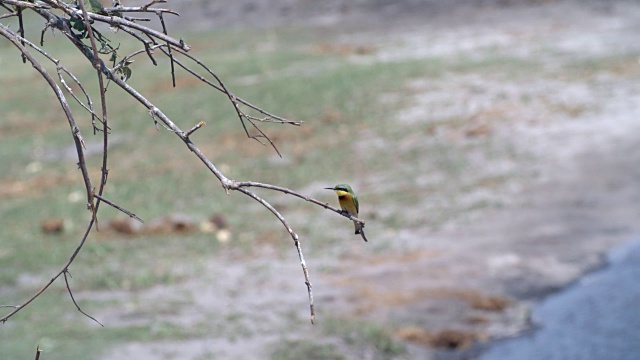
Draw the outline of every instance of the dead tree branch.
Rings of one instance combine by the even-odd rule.
[[[58,60],[25,38],[21,30],[17,33],[0,22],[0,37],[4,37],[14,45],[21,57],[30,63],[53,91],[69,123],[87,198],[87,208],[92,214],[85,231],[76,248],[62,268],[42,287],[19,305],[0,307],[14,309],[0,318],[1,324],[33,302],[62,275],[69,294],[78,311],[95,321],[100,323],[81,309],[75,299],[69,283],[69,269],[86,242],[94,224],[98,227],[98,212],[101,201],[140,221],[135,214],[105,198],[103,193],[108,180],[108,147],[110,134],[105,78],[108,84],[113,83],[141,104],[153,119],[155,124],[159,123],[178,137],[187,147],[218,180],[226,193],[237,191],[251,198],[263,206],[277,218],[292,238],[300,261],[309,298],[311,322],[315,321],[314,302],[311,283],[299,236],[291,227],[285,217],[266,200],[248,189],[255,187],[290,195],[335,212],[364,225],[363,221],[325,203],[283,187],[251,181],[235,181],[226,177],[189,137],[206,123],[202,121],[185,132],[157,106],[126,82],[131,73],[132,58],[145,53],[153,65],[157,65],[153,52],[157,50],[170,60],[170,72],[175,87],[176,68],[182,69],[227,98],[241,124],[246,136],[274,149],[278,155],[282,156],[274,143],[260,127],[265,123],[278,123],[298,126],[302,123],[275,115],[235,95],[212,69],[197,58],[189,54],[190,47],[181,39],[176,39],[169,35],[163,18],[164,14],[178,15],[174,10],[152,7],[167,0],[152,0],[144,6],[134,7],[115,6],[110,8],[88,9],[82,1],[42,0],[38,1],[0,0],[0,6],[8,11],[0,19],[28,14],[36,14],[46,20],[40,40],[42,46],[46,29],[57,30],[71,43],[96,71],[100,96],[100,114],[96,113],[91,97],[79,79]],[[96,192],[85,161],[84,141],[64,93],[63,89],[90,114],[94,134],[102,132],[103,142],[99,186]],[[94,26],[97,22],[122,31],[143,47],[123,57],[109,44],[107,40]],[[33,55],[30,48],[39,53],[55,66],[60,86]],[[162,30],[156,30],[138,23],[150,18],[125,17],[124,13],[158,17]],[[69,77],[83,94],[76,95],[64,78]],[[102,56],[108,56],[113,68],[108,67]]]

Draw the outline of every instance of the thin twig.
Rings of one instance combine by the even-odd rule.
[[[17,15],[19,23],[19,26],[18,33],[23,40],[24,38],[24,25],[23,21],[22,8],[18,6],[17,11]],[[26,64],[26,58],[23,53],[22,56],[22,62]],[[20,42],[23,46],[25,45],[24,41]]]
[[[157,62],[153,56],[152,52],[155,47],[160,46],[165,46],[165,44],[161,45],[155,45],[152,41],[148,41],[144,39],[133,31],[125,27],[117,27],[121,30],[127,33],[138,40],[144,44],[145,48],[141,50],[136,51],[124,57],[119,61],[119,65],[115,67],[112,71],[116,70],[119,66],[120,67],[127,62],[126,61],[135,56],[143,51],[145,51],[150,59],[153,65],[157,67]]]
[[[174,49],[195,62],[207,71],[211,75],[215,78],[218,84],[215,84],[191,69],[181,62],[174,58],[174,62],[191,74],[217,90],[225,94],[233,105],[237,115],[240,120],[246,135],[264,145],[266,145],[259,138],[265,138],[280,157],[283,157],[273,142],[252,120],[252,118],[248,118],[240,108],[239,103],[244,104],[274,119],[272,122],[276,122],[285,123],[293,125],[299,125],[302,123],[298,121],[293,121],[278,117],[267,112],[237,97],[229,91],[219,77],[209,68],[196,58],[178,49]],[[245,119],[261,134],[257,135],[251,135],[245,123]],[[162,48],[159,49],[169,56],[168,51]]]
[[[188,131],[184,133],[184,137],[188,138],[189,136],[206,124],[204,121],[201,121]]]
[[[32,3],[32,2],[23,1],[15,0],[3,0],[1,1],[5,4],[12,5],[22,8],[39,9],[49,9],[52,7],[45,5]]]
[[[125,12],[159,12],[168,13],[179,16],[179,14],[173,10],[169,9],[157,8],[150,8],[154,5],[160,3],[167,3],[167,0],[153,0],[145,5],[136,7],[129,7],[117,6],[110,8],[103,8],[103,11],[108,13]]]
[[[68,277],[71,277],[71,275],[67,268],[63,273],[66,286],[73,303],[76,307],[78,311],[95,322],[103,327],[105,326],[95,318],[82,310],[74,298],[72,290],[71,290],[69,282]]]
[[[169,44],[167,44],[168,45],[167,47],[168,55],[170,59],[171,72],[172,80],[172,84],[175,89],[176,86],[175,70],[174,63],[174,58],[171,52],[171,48]],[[167,32],[167,31],[165,23],[162,12],[158,12],[157,14],[160,20],[162,26],[163,32],[166,36]]]
[[[31,62],[33,67],[38,71],[52,89],[58,100],[62,108],[69,123],[75,144],[78,157],[78,165],[82,173],[87,195],[88,205],[93,206],[92,195],[92,187],[91,182],[86,165],[84,150],[84,141],[80,131],[74,119],[72,112],[66,99],[60,88],[46,70],[30,53],[21,43],[18,35],[6,26],[0,23],[0,34],[13,43],[27,58]]]
[[[76,101],[80,105],[91,114],[92,126],[94,130],[94,135],[97,128],[95,120],[97,119],[101,121],[96,114],[93,109],[93,103],[88,93],[78,78],[67,69],[63,66],[58,63],[57,70],[58,75],[60,82],[65,88],[67,91]],[[72,89],[67,84],[63,77],[62,72],[66,73],[70,77],[83,93],[87,101],[86,105],[77,97]]]
[[[11,12],[6,14],[0,15],[0,20],[3,19],[15,16],[17,16],[17,11],[15,12]]]
[[[254,193],[244,188],[237,188],[237,190],[252,198],[260,203],[275,215],[289,233],[293,240],[297,251],[305,279],[305,283],[307,287],[310,307],[310,319],[313,325],[315,321],[314,302],[312,290],[312,285],[310,281],[308,271],[301,247],[301,244],[299,240],[299,236],[294,232],[286,220],[272,205]]]
[[[179,49],[174,49],[197,64],[214,77],[219,84],[213,83],[185,65],[176,61],[182,68],[197,78],[210,86],[232,98],[232,102],[236,101],[274,120],[271,122],[277,122],[285,124],[300,126],[303,122],[298,120],[290,120],[271,113],[235,95],[227,90],[219,77],[208,67],[201,61],[195,57]]]
[[[78,104],[80,105],[92,115],[92,123],[95,129],[95,124],[93,121],[97,116],[93,110],[93,106],[91,98],[81,82],[71,71],[61,64],[60,60],[56,59],[39,47],[30,41],[19,35],[19,39],[23,45],[27,45],[41,54],[54,64],[56,65],[56,69],[60,82],[71,96],[75,99]],[[79,99],[71,88],[64,79],[62,72],[68,75],[79,88],[87,100],[87,104],[85,104]],[[42,30],[44,32],[46,28]]]
[[[355,221],[361,224],[364,229],[365,221],[358,218],[340,209],[334,207],[325,202],[322,202],[313,198],[309,197],[290,189],[283,187],[273,185],[250,181],[243,181],[241,182],[232,182],[231,189],[246,187],[257,187],[280,192],[297,197],[320,206],[324,208],[335,212],[349,219],[350,220]]]
[[[0,318],[0,323],[4,323],[11,317],[24,308],[32,302],[48,289],[64,272],[66,272],[71,264],[75,259],[84,245],[93,226],[94,219],[91,219],[79,244],[73,253],[70,258],[60,271],[56,274],[41,288],[37,291],[30,297],[26,300],[13,311],[7,314]]]
[[[73,117],[71,110],[60,88],[46,70],[19,41],[19,36],[10,29],[4,25],[0,23],[0,35],[6,38],[16,46],[32,65],[42,76],[54,92],[62,108],[69,123],[75,144],[78,158],[78,165],[82,173],[85,186],[88,192],[88,199],[92,199],[92,188],[86,165],[82,137]],[[84,244],[94,222],[94,217],[89,221],[89,225],[81,242],[63,269],[38,291],[13,311],[6,315],[0,318],[0,322],[4,323],[9,318],[29,304],[44,292],[62,273],[66,271],[77,255]]]
[[[164,8],[154,8],[134,7],[112,7],[108,8],[106,7],[101,10],[110,15],[114,13],[137,12],[155,12],[166,13],[178,16],[180,14],[173,10]]]
[[[158,31],[152,29],[127,20],[119,17],[101,15],[89,12],[87,12],[87,17],[91,20],[105,23],[113,26],[117,25],[120,26],[124,26],[144,32],[144,33],[159,39],[172,45],[184,51],[188,51],[192,48],[181,40],[175,39]],[[65,7],[61,8],[70,15],[77,14],[77,10]]]
[[[124,213],[130,217],[142,223],[144,223],[144,221],[135,214],[133,212],[129,211],[114,203],[109,200],[98,194],[94,194],[94,196],[102,202],[103,202]]]
[[[97,73],[100,95],[102,115],[103,135],[103,149],[102,154],[103,156],[101,170],[101,178],[98,195],[102,195],[104,188],[106,185],[108,173],[107,163],[108,157],[108,135],[109,137],[106,97],[106,92],[101,67],[101,61],[99,57],[96,43],[91,25],[89,21],[88,13],[85,8],[84,1],[78,1],[83,14],[85,26],[92,48],[94,58],[92,64]],[[96,229],[98,229],[98,222],[97,213],[100,203],[99,197],[94,206],[93,201],[90,202],[93,215],[96,225]],[[96,192],[92,191],[92,196],[94,196]]]

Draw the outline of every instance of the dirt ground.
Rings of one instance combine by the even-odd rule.
[[[394,61],[397,58],[474,55],[480,50],[490,49],[522,59],[535,58],[545,64],[545,74],[533,76],[524,83],[517,80],[482,78],[475,74],[446,76],[439,81],[407,84],[415,93],[412,103],[393,120],[400,122],[426,122],[437,114],[463,115],[476,112],[487,104],[498,104],[499,113],[482,113],[474,128],[466,128],[471,141],[476,133],[527,155],[529,159],[520,163],[495,163],[491,159],[478,158],[480,171],[518,170],[528,181],[515,181],[503,193],[476,193],[468,196],[487,197],[487,201],[500,200],[504,205],[498,208],[483,209],[464,221],[452,221],[437,232],[426,226],[391,233],[396,245],[384,253],[363,254],[358,249],[361,244],[350,244],[349,256],[342,257],[339,269],[314,274],[318,322],[329,312],[391,325],[397,338],[406,340],[410,358],[462,358],[472,356],[483,346],[472,344],[516,334],[531,326],[528,310],[536,301],[578,279],[584,273],[603,265],[603,253],[640,233],[640,78],[639,60],[622,62],[619,67],[596,69],[580,79],[553,72],[554,65],[570,61],[623,57],[626,59],[640,52],[640,3],[620,1],[469,1],[455,7],[447,1],[331,1],[322,3],[283,0],[278,6],[266,5],[267,2],[245,1],[242,6],[228,6],[217,2],[179,2],[177,5],[183,16],[211,16],[197,22],[199,27],[235,25],[239,10],[250,14],[247,23],[266,26],[296,24],[302,16],[310,26],[345,25],[344,41],[367,39],[379,49],[369,61]],[[256,336],[245,342],[222,337],[150,345],[133,343],[114,350],[107,358],[152,358],[159,355],[172,359],[172,353],[182,359],[216,354],[217,358],[239,359],[264,357],[266,347],[286,332],[300,338],[322,338],[317,329],[311,329],[299,314],[291,321],[291,311],[306,308],[306,295],[298,280],[300,270],[294,254],[275,265],[267,255],[250,261],[248,266],[227,258],[212,259],[208,278],[194,279],[170,289],[156,289],[140,295],[140,301],[152,300],[159,294],[197,294],[189,298],[195,303],[175,316],[181,323],[196,323],[205,313],[252,313],[221,330],[227,332],[266,328],[271,335]],[[315,268],[335,269],[335,258],[313,258]],[[413,209],[411,216],[429,216],[426,197],[424,207]],[[421,139],[397,145],[415,149],[421,146]],[[109,312],[96,315],[108,322],[127,320],[111,318]],[[513,121],[493,122],[496,116],[512,119]],[[361,353],[352,358],[369,358]]]
[[[495,100],[504,91],[509,98],[527,95],[536,98],[547,96],[564,102],[568,111],[564,114],[550,113],[534,100],[516,110],[506,110],[516,121],[500,125],[491,122],[491,113],[482,124],[490,126],[496,138],[532,154],[536,160],[529,165],[537,180],[507,194],[504,208],[485,211],[467,225],[452,224],[445,230],[434,233],[428,230],[400,232],[397,237],[416,249],[412,254],[357,259],[337,277],[349,295],[335,298],[353,300],[345,305],[371,318],[400,324],[397,335],[418,344],[464,347],[471,341],[514,335],[531,325],[527,310],[535,302],[575,280],[588,271],[603,265],[603,252],[638,235],[638,205],[640,172],[635,164],[640,160],[638,110],[638,61],[628,65],[637,68],[621,76],[606,72],[575,82],[566,81],[559,73],[555,79],[543,75],[523,83],[459,76],[445,79],[442,84],[416,84],[425,88],[424,94],[417,95],[417,106],[398,116],[401,120],[422,118],[439,111],[461,114],[471,111],[461,99],[469,96],[473,99],[471,107]],[[618,54],[637,54],[638,48],[633,39],[638,33],[638,6],[631,3],[592,3],[584,7],[568,2],[549,2],[480,10],[464,24],[452,21],[469,9],[441,15],[431,24],[418,25],[402,35],[409,47],[389,50],[388,57],[460,54],[488,47],[517,56],[534,57],[541,46],[569,56],[598,58]],[[472,356],[478,347],[452,356]],[[448,99],[438,96],[434,89],[445,89]],[[549,65],[561,60],[557,57],[549,57]],[[488,162],[484,166],[513,166]],[[416,350],[415,357],[427,356]],[[436,356],[448,354],[436,351]]]

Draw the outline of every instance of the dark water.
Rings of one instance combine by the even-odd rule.
[[[640,359],[640,240],[615,249],[609,255],[610,266],[590,274],[560,293],[550,297],[534,309],[532,316],[535,323],[539,324],[540,328],[524,336],[498,342],[478,358],[484,360],[541,360],[602,359],[613,360]]]

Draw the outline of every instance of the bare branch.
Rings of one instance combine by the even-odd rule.
[[[117,13],[130,12],[152,12],[158,14],[164,13],[168,13],[174,15],[179,16],[179,14],[173,10],[169,9],[161,8],[151,8],[151,6],[161,3],[167,3],[167,0],[153,0],[143,6],[131,7],[116,6],[109,8],[103,8],[102,11],[109,14]]]
[[[325,202],[322,202],[313,198],[309,197],[287,188],[273,185],[256,182],[248,181],[242,182],[233,182],[230,188],[233,190],[245,187],[258,187],[280,192],[297,197],[320,206],[326,209],[331,210],[353,221],[359,222],[364,229],[365,222],[362,220],[339,209],[332,206]]]
[[[0,318],[0,323],[4,323],[10,318],[18,312],[24,308],[32,302],[48,289],[62,274],[66,272],[77,256],[84,245],[93,226],[94,221],[93,217],[90,221],[80,242],[73,253],[70,258],[60,271],[55,275],[41,288],[37,291],[30,297],[21,304],[15,307],[15,310],[7,314]]]
[[[302,121],[292,120],[287,119],[273,114],[235,95],[229,91],[219,77],[207,66],[195,57],[179,49],[174,49],[200,66],[208,73],[214,77],[219,84],[215,84],[207,79],[181,62],[175,60],[178,65],[197,78],[205,83],[228,96],[238,111],[239,109],[236,102],[244,105],[264,115],[272,121],[269,122],[274,122],[298,126],[302,124]],[[161,47],[161,51],[166,52]],[[241,117],[242,117],[242,114],[237,114]]]
[[[98,194],[94,194],[94,196],[102,202],[103,202],[124,213],[130,217],[142,223],[144,223],[144,221],[135,214],[134,213],[123,208]]]
[[[206,124],[204,121],[200,121],[200,122],[193,127],[193,128],[188,131],[184,133],[184,136],[188,138],[189,136]]]
[[[41,75],[53,90],[68,120],[76,147],[77,156],[79,160],[78,164],[83,176],[84,181],[87,192],[88,206],[93,207],[93,202],[92,187],[85,161],[82,137],[73,117],[72,113],[62,91],[45,69],[21,43],[18,36],[5,25],[0,24],[0,35],[6,38],[14,44]],[[94,221],[95,217],[90,221],[84,237],[74,253],[64,268],[37,292],[12,312],[0,318],[0,322],[5,322],[9,318],[29,304],[49,287],[62,273],[66,271],[77,255],[82,247],[89,233]]]
[[[170,59],[171,71],[172,80],[172,84],[175,89],[176,85],[175,72],[174,62],[174,58],[171,52],[171,48],[168,43],[167,46],[168,55]],[[157,14],[159,18],[162,26],[163,32],[165,34],[167,34],[167,31],[165,23],[164,18],[161,12]]]
[[[123,57],[119,62],[117,66],[112,69],[112,71],[115,71],[122,66],[128,61],[135,56],[143,52],[146,52],[151,61],[154,66],[157,66],[157,62],[153,56],[152,52],[155,48],[163,46],[169,46],[164,44],[162,45],[157,45],[152,41],[148,41],[144,39],[133,31],[125,27],[117,27],[121,30],[127,33],[139,41],[143,43],[145,48],[141,50],[138,50],[128,55]]]
[[[238,98],[228,90],[219,77],[209,68],[196,58],[176,48],[176,51],[180,52],[185,56],[195,62],[207,71],[211,75],[215,78],[218,84],[215,84],[196,72],[192,70],[178,60],[174,59],[173,61],[199,79],[219,91],[227,95],[230,101],[233,105],[239,119],[247,136],[265,145],[259,138],[263,138],[267,140],[279,156],[283,157],[275,145],[267,135],[258,127],[255,124],[251,118],[246,116],[239,106],[240,102],[266,115],[275,122],[285,123],[295,125],[299,125],[302,123],[298,121],[293,121],[278,117],[267,112]],[[245,119],[261,134],[257,135],[251,135],[245,124]],[[169,52],[162,48],[159,49],[169,56]]]
[[[109,24],[112,27],[130,27],[147,33],[151,36],[156,36],[179,48],[187,51],[191,48],[182,41],[174,39],[152,29],[137,24],[133,21],[147,21],[150,19],[126,19],[111,15],[105,16],[89,12],[88,16],[92,22],[97,21]],[[49,21],[45,29],[55,24],[57,28],[60,26],[59,22],[69,22],[70,19],[84,19],[85,16],[81,10],[62,1],[58,0],[39,0],[48,4],[52,8],[61,10],[71,18],[68,19],[58,16],[51,12],[41,8],[33,9]],[[3,2],[10,0],[0,0]],[[42,37],[41,42],[42,45]]]
[[[76,147],[77,156],[79,160],[78,164],[83,176],[85,187],[87,194],[87,201],[89,206],[93,207],[92,188],[91,182],[86,165],[84,151],[84,142],[79,129],[75,121],[71,110],[62,91],[45,69],[29,52],[21,43],[19,36],[6,26],[0,23],[0,35],[3,36],[13,43],[29,61],[32,65],[42,76],[55,93],[69,123]]]
[[[108,171],[107,165],[108,155],[108,137],[109,133],[108,128],[108,123],[106,97],[106,93],[101,68],[101,62],[99,57],[95,39],[93,34],[93,30],[89,21],[88,14],[85,8],[84,1],[78,1],[84,16],[84,21],[88,36],[90,40],[94,58],[92,64],[96,70],[98,79],[100,94],[102,115],[103,135],[103,149],[102,153],[103,157],[101,171],[101,180],[99,188],[98,195],[102,195],[107,181]],[[97,211],[100,204],[100,200],[99,197],[94,206],[93,202],[90,203],[93,216],[96,222],[96,229],[98,225]],[[96,196],[95,192],[92,192],[92,196]],[[94,135],[96,130],[94,126]],[[65,281],[66,279],[66,272],[65,274]]]
[[[203,120],[185,132],[158,107],[117,74],[127,73],[133,57],[145,52],[153,64],[158,65],[152,53],[157,49],[170,59],[172,80],[175,87],[175,65],[226,96],[233,107],[246,135],[264,145],[269,145],[281,156],[275,144],[257,124],[262,123],[274,123],[300,125],[302,121],[293,121],[273,114],[234,95],[215,72],[197,58],[187,53],[191,48],[182,41],[168,35],[163,14],[179,15],[172,10],[152,7],[167,0],[151,0],[145,6],[104,8],[95,13],[87,10],[83,1],[78,1],[76,5],[58,0],[40,0],[48,6],[17,0],[0,0],[0,5],[11,12],[0,17],[21,16],[20,11],[13,12],[7,5],[11,5],[37,13],[47,21],[41,33],[41,45],[47,28],[59,30],[95,68],[101,99],[101,116],[96,115],[89,93],[78,79],[57,60],[24,38],[23,34],[18,35],[7,26],[0,24],[0,35],[10,40],[39,73],[53,90],[69,122],[87,195],[87,207],[93,212],[85,232],[74,252],[59,272],[22,304],[14,306],[5,305],[0,307],[15,309],[0,319],[1,324],[36,299],[57,279],[62,275],[71,298],[78,311],[102,325],[94,318],[85,313],[76,302],[69,283],[69,268],[83,247],[94,224],[98,226],[97,212],[101,201],[142,222],[134,213],[123,208],[104,197],[103,191],[107,182],[109,171],[107,167],[109,130],[107,111],[105,76],[109,84],[113,83],[145,107],[154,121],[157,129],[158,123],[176,135],[187,147],[219,181],[226,192],[233,190],[241,192],[267,208],[282,224],[290,235],[295,245],[303,272],[309,299],[311,322],[315,321],[314,303],[311,281],[299,238],[287,221],[269,202],[247,188],[256,187],[291,195],[333,211],[365,226],[363,221],[329,205],[286,188],[257,182],[230,180],[206,157],[189,136],[206,124]],[[94,133],[103,131],[101,179],[98,191],[92,186],[85,161],[84,141],[65,97],[60,87],[27,49],[27,45],[43,55],[56,66],[59,81],[67,91],[91,116]],[[93,22],[100,22],[121,30],[143,44],[143,48],[118,59],[116,49],[107,44],[109,40],[92,27]],[[122,13],[146,13],[158,16],[163,31],[158,31],[135,22],[149,19],[124,17]],[[66,83],[64,74],[70,77],[86,98],[86,104],[78,98],[71,87]],[[101,58],[105,53],[112,55],[110,69]],[[201,68],[196,71],[189,67],[185,58],[197,64]],[[102,123],[101,129],[96,126],[96,118]],[[90,46],[83,42],[83,38],[89,38]],[[100,50],[97,42],[103,46]]]
[[[5,18],[14,17],[12,16],[17,16],[17,11],[15,12],[11,12],[6,14],[0,15],[0,20]]]
[[[309,278],[309,274],[300,244],[299,237],[292,229],[286,220],[274,207],[254,193],[244,188],[237,188],[236,190],[241,192],[257,201],[265,207],[275,215],[289,233],[293,240],[298,253],[299,259],[304,273],[305,283],[307,287],[310,307],[310,320],[313,325],[315,321],[314,302],[312,290],[312,285]]]
[[[17,15],[19,22],[19,26],[18,33],[23,40],[24,39],[24,27],[22,11],[23,10],[20,6],[17,9]],[[22,55],[22,59],[23,63],[26,63],[26,58],[23,53]],[[24,46],[25,44],[22,39],[21,44]]]
[[[96,129],[95,119],[98,118],[93,109],[93,104],[91,99],[88,93],[82,84],[77,77],[73,74],[66,68],[58,63],[57,70],[58,75],[60,82],[65,88],[70,95],[86,110],[91,114],[93,128]],[[67,84],[63,77],[62,72],[68,75],[80,89],[84,95],[86,99],[87,103],[86,105],[77,97],[73,91]]]
[[[115,13],[138,12],[145,12],[166,13],[174,15],[179,16],[179,14],[173,10],[164,8],[149,8],[149,6],[135,7],[124,7],[120,6],[122,7],[117,7],[105,8],[102,10],[106,13],[110,15]]]
[[[104,325],[96,319],[88,314],[82,310],[74,298],[72,290],[71,290],[68,278],[72,276],[71,275],[67,268],[63,273],[66,286],[66,287],[74,305],[75,305],[78,311],[95,322],[103,327],[104,327]]]
[[[93,106],[91,98],[81,82],[69,69],[62,65],[60,61],[49,54],[33,43],[21,36],[18,36],[21,44],[29,46],[45,57],[54,64],[56,65],[56,69],[60,82],[71,96],[75,99],[78,104],[80,105],[92,115],[92,122],[97,116],[93,110]],[[66,82],[62,73],[67,74],[79,88],[82,92],[86,99],[87,103],[86,105],[79,99],[71,88]],[[94,126],[95,128],[95,123],[93,121]]]
[[[114,26],[123,26],[138,30],[163,41],[184,51],[189,51],[190,47],[182,40],[178,40],[164,34],[163,33],[122,18],[111,16],[106,16],[88,12],[87,15],[90,20],[101,22]],[[77,10],[69,8],[65,8],[67,13],[70,15],[78,15],[82,16],[82,14],[78,14]]]
[[[7,5],[11,5],[22,8],[37,9],[50,9],[51,7],[44,5],[25,1],[13,0],[3,0],[2,2]]]

